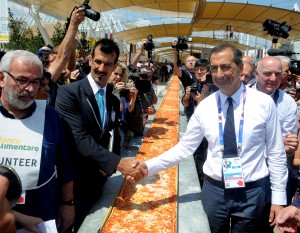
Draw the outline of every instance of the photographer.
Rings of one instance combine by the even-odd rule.
[[[75,37],[77,33],[79,24],[83,22],[85,18],[86,11],[83,7],[79,7],[73,11],[70,20],[70,22],[63,40],[62,40],[61,44],[53,48],[50,52],[47,57],[44,57],[43,65],[46,70],[51,73],[50,92],[50,96],[48,100],[48,103],[53,106],[55,105],[57,90],[60,85],[59,80],[64,80],[69,77],[71,71],[75,70],[76,62],[75,63],[76,55],[76,41]]]
[[[178,61],[178,58],[179,52],[177,48],[178,45],[176,44],[178,43],[175,39],[172,44],[173,52],[173,59],[174,69],[173,67],[174,74],[176,74],[180,80],[185,89],[196,81],[195,70],[195,63],[197,59],[196,57],[192,56],[188,56],[185,61],[185,65],[184,67],[180,67],[180,65]]]
[[[191,85],[196,81],[197,81],[195,73],[195,63],[197,59],[196,57],[192,56],[188,56],[185,61],[185,65],[181,67],[180,66],[181,61],[179,59],[179,52],[178,45],[179,39],[178,41],[174,40],[172,44],[173,52],[173,62],[174,66],[173,71],[175,75],[177,75],[181,82],[184,88],[186,91],[186,87]],[[191,108],[187,107],[184,108],[184,113],[186,114],[187,118],[188,121],[189,119],[193,113],[193,109],[192,111]]]
[[[132,111],[125,114],[125,120],[127,123],[127,129],[132,132],[133,132],[135,136],[143,136],[143,133],[145,125],[146,124],[148,115],[152,115],[156,113],[156,111],[153,105],[156,96],[151,86],[151,82],[149,79],[150,74],[146,72],[142,72],[140,73],[135,73],[129,76],[129,79],[133,80],[133,81],[138,92],[134,107]]]

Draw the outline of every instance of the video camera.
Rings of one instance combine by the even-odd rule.
[[[20,178],[14,169],[8,166],[2,165],[0,165],[0,175],[5,176],[9,181],[9,186],[6,195],[6,197],[12,207],[14,207],[17,203],[21,194],[22,190],[22,187]]]
[[[263,24],[263,32],[266,32],[266,34],[269,34],[274,37],[281,37],[285,39],[287,39],[289,36],[288,32],[293,28],[291,26],[286,24],[286,22],[279,23],[273,20],[269,19],[267,19]]]
[[[174,46],[173,44],[172,47],[173,48],[175,48],[179,51],[187,50],[188,48],[188,47],[185,37],[181,36],[179,36],[177,42],[178,43]]]
[[[85,10],[85,14],[86,16],[94,21],[98,21],[100,18],[100,13],[92,9],[91,8],[89,5],[89,1],[91,0],[85,0],[84,3],[79,6],[80,7],[84,8]]]
[[[155,48],[155,44],[154,44],[152,35],[148,35],[147,40],[147,41],[144,45],[144,49],[149,52],[149,51],[153,51]]]
[[[129,79],[131,79],[134,83],[135,86],[138,91],[138,93],[146,93],[151,91],[151,81],[146,79],[151,76],[149,72],[139,72],[137,73],[131,73],[128,78]]]

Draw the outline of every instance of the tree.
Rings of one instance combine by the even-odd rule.
[[[22,35],[23,34],[23,30],[26,26],[24,21],[15,20],[11,11],[10,8],[8,8],[9,20],[8,26],[10,30],[9,31],[9,43],[5,45],[5,48],[10,50],[15,49],[22,49],[26,48],[26,41],[24,41],[24,39]]]
[[[54,46],[55,46],[61,43],[65,35],[65,25],[63,25],[63,22],[59,21],[58,21],[54,27],[54,31],[52,37],[52,41]]]
[[[31,52],[36,53],[37,49],[44,44],[44,41],[40,32],[38,31],[36,35],[34,35],[33,31],[28,26],[25,21],[15,19],[12,12],[11,11],[9,7],[8,11],[9,15],[9,21],[8,26],[10,30],[9,31],[9,43],[5,45],[5,48],[9,50],[13,50],[20,49],[31,51]]]

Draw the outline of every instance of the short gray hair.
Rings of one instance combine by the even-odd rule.
[[[38,57],[38,56],[31,52],[24,50],[14,50],[7,52],[2,58],[0,64],[0,70],[2,71],[6,71],[10,72],[12,67],[11,67],[13,62],[16,58],[20,60],[25,60],[33,63],[39,66],[41,70],[41,75],[43,72],[43,67],[42,63]]]

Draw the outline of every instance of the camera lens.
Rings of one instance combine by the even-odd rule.
[[[98,21],[100,18],[100,13],[94,10],[90,9],[86,9],[86,16],[94,21]]]

